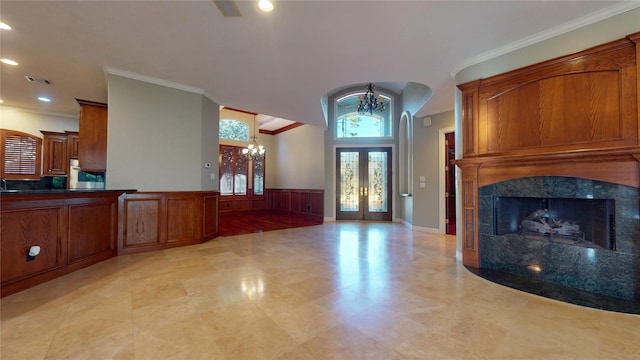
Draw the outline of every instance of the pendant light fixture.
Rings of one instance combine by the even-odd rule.
[[[256,130],[258,126],[256,122],[254,116],[254,133],[248,146],[241,151],[247,160],[260,160],[264,159],[264,156],[266,151],[263,145],[259,145],[257,141]]]
[[[375,84],[371,83],[368,83],[365,89],[366,91],[364,95],[359,97],[357,111],[360,114],[370,113],[368,115],[372,115],[374,111],[377,112],[381,112],[385,110],[385,106],[383,98],[381,96],[376,99],[374,91],[375,89]]]

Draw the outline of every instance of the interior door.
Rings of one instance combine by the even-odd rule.
[[[338,148],[336,152],[336,177],[337,190],[336,195],[336,220],[357,220],[392,221],[391,193],[391,148]]]

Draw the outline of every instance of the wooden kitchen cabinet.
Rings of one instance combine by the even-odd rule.
[[[1,277],[3,285],[17,282],[41,274],[64,267],[64,254],[63,239],[65,234],[64,221],[65,207],[60,205],[51,207],[36,209],[19,209],[2,211],[2,224],[0,231],[3,240],[0,244],[1,254]],[[31,246],[40,246],[40,254],[31,261],[27,261],[27,254]]]
[[[68,155],[69,159],[76,159],[78,158],[79,148],[79,134],[78,132],[74,132],[66,131],[67,137],[67,141]]]
[[[107,104],[84,100],[75,99],[81,106],[79,121],[79,135],[78,154],[79,164],[83,171],[106,172],[107,142],[107,119],[108,111]]]
[[[37,193],[32,192],[4,194],[0,199],[0,234],[2,241],[0,242],[1,296],[5,296],[53,279],[110,258],[117,256],[118,216],[118,198],[123,192],[114,190],[90,192],[56,191]],[[32,259],[26,258],[31,246],[40,246],[40,253]]]
[[[65,176],[68,174],[69,160],[68,153],[67,134],[47,131],[40,131],[43,135],[43,176]]]

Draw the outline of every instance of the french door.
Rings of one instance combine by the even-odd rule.
[[[391,183],[391,148],[385,147],[378,148],[338,148],[336,152],[336,187],[336,220],[358,220],[391,221],[392,217],[391,196],[392,192]]]

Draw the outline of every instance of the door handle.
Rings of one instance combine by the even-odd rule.
[[[366,187],[364,187],[364,196],[368,196],[368,188]]]
[[[362,186],[360,189],[360,196],[364,196],[364,189]]]

